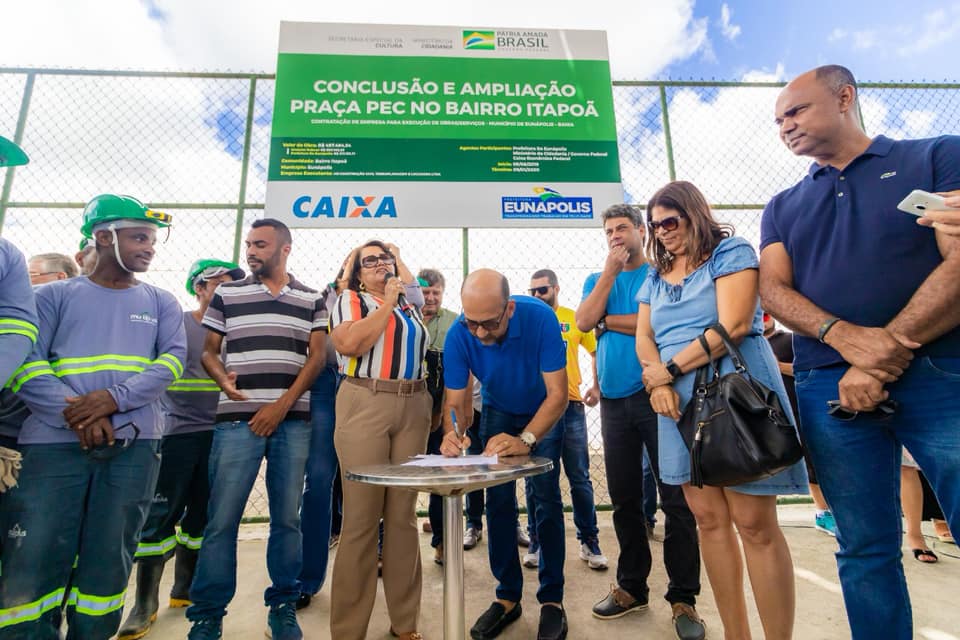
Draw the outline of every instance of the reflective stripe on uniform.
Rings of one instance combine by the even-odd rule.
[[[74,587],[71,591],[66,604],[75,608],[76,613],[91,616],[102,616],[123,608],[125,599],[125,590],[116,595],[104,596],[98,596],[81,592],[78,588]]]
[[[138,558],[143,557],[164,555],[173,550],[177,542],[177,538],[173,535],[163,540],[156,542],[139,542],[135,555]]]
[[[15,392],[19,391],[23,384],[33,378],[46,374],[55,375],[54,371],[48,361],[44,360],[38,360],[25,363],[15,370],[13,375],[9,383],[11,390]]]
[[[176,534],[176,539],[178,543],[192,550],[199,550],[202,544],[203,537],[192,537],[186,534],[182,530],[178,530]]]
[[[38,330],[37,326],[29,322],[17,319],[9,318],[0,318],[0,334],[13,334],[22,335],[29,338],[34,344],[38,337]]]
[[[180,378],[170,385],[167,390],[179,392],[220,392],[219,386],[211,378]]]
[[[11,380],[10,387],[15,392],[31,379],[41,375],[56,375],[59,379],[67,376],[108,371],[121,371],[139,373],[158,363],[168,368],[176,379],[183,371],[183,366],[175,356],[166,353],[160,355],[155,361],[145,357],[119,354],[107,354],[92,356],[64,358],[50,362],[43,360],[26,363],[16,370]]]
[[[162,364],[168,367],[174,375],[175,380],[182,376],[184,369],[182,362],[174,355],[167,353],[163,353],[158,356],[154,363]]]
[[[34,601],[6,609],[0,609],[0,629],[19,624],[36,620],[48,611],[59,606],[63,599],[65,588],[60,588]]]

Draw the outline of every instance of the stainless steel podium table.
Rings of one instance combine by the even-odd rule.
[[[406,466],[398,464],[364,466],[345,470],[347,479],[366,483],[433,493],[443,497],[444,607],[444,639],[449,640],[464,640],[466,635],[464,603],[463,566],[463,495],[472,491],[547,472],[553,469],[553,462],[546,458],[518,456],[514,457],[501,457],[497,464],[489,465],[433,467]]]

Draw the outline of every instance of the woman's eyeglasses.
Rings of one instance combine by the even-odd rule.
[[[504,305],[504,308],[496,319],[491,319],[479,321],[469,319],[464,316],[461,317],[461,321],[471,333],[475,333],[481,326],[485,331],[490,332],[494,331],[500,327],[508,305],[510,303]]]
[[[382,253],[378,255],[369,255],[361,258],[360,263],[363,268],[375,268],[379,263],[383,263],[385,265],[393,265],[396,261],[393,255],[386,253]]]
[[[549,286],[541,286],[537,287],[529,288],[529,293],[531,296],[540,295],[544,295],[550,291],[551,287]]]
[[[683,216],[668,216],[659,221],[655,221],[651,220],[648,224],[651,230],[655,232],[661,228],[665,231],[673,231],[677,229]]]

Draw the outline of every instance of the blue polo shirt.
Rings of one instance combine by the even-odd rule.
[[[642,377],[642,368],[636,355],[636,336],[608,331],[601,335],[597,342],[597,372],[602,397],[613,399],[629,397],[643,388]],[[639,268],[629,271],[623,271],[617,275],[607,301],[606,314],[619,315],[637,314],[639,304],[636,297],[648,273],[648,264],[643,264]],[[600,273],[594,273],[587,277],[583,289],[583,299],[586,299],[596,286]]]
[[[470,371],[482,384],[483,402],[500,411],[517,415],[534,415],[547,395],[542,374],[566,369],[566,352],[555,313],[546,303],[528,296],[511,296],[516,305],[504,339],[499,343],[487,346],[481,343],[459,319],[450,327],[444,344],[443,361],[445,386],[454,390],[465,389]]]
[[[897,204],[915,188],[933,192],[960,189],[960,136],[945,136],[929,139],[897,141],[878,135],[865,152],[842,170],[813,163],[807,176],[797,185],[776,195],[764,210],[761,226],[761,249],[775,243],[782,243],[791,259],[795,289],[830,314],[856,324],[871,327],[883,327],[903,309],[924,280],[942,261],[932,229],[917,225],[914,216],[897,210]],[[844,362],[838,352],[814,338],[794,335],[795,368],[810,369]],[[960,328],[956,328],[915,352],[919,356],[960,357]]]

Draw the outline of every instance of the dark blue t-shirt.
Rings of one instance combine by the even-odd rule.
[[[931,192],[960,189],[960,136],[944,136],[930,139],[895,141],[878,135],[864,153],[853,160],[843,171],[814,163],[806,177],[795,186],[776,195],[765,208],[761,226],[761,248],[782,242],[792,261],[794,288],[821,308],[839,318],[862,326],[883,327],[904,308],[924,280],[942,261],[933,230],[916,224],[915,217],[897,209],[897,204],[915,188]],[[808,369],[844,362],[838,352],[814,338],[794,335],[795,368]],[[960,357],[960,328],[956,328],[917,351],[918,355]]]
[[[481,381],[484,404],[489,404],[499,411],[519,415],[534,415],[547,395],[542,374],[566,368],[566,352],[555,313],[546,303],[528,296],[511,296],[516,305],[503,342],[487,346],[482,344],[461,321],[454,323],[448,331],[443,351],[444,383],[449,389],[464,389],[470,372]]]

